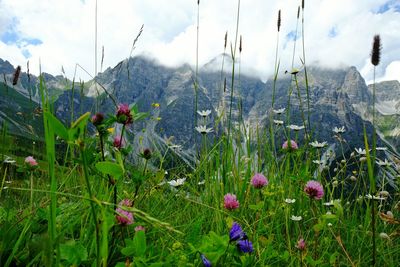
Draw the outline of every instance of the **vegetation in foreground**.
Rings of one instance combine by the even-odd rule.
[[[209,120],[210,110],[197,110],[197,96],[194,102],[197,126],[194,130],[200,138],[193,167],[180,159],[180,146],[167,141],[165,149],[151,142],[133,147],[129,131],[136,122],[149,119],[150,114],[139,112],[137,105],[115,104],[115,114],[104,115],[101,111],[86,113],[67,127],[53,115],[52,108],[42,77],[39,86],[42,98],[44,138],[45,147],[37,150],[35,140],[27,155],[18,156],[14,147],[8,145],[11,137],[4,123],[1,137],[0,240],[0,266],[247,266],[396,266],[399,261],[400,209],[397,167],[392,160],[397,158],[385,148],[376,146],[376,133],[370,141],[365,133],[365,149],[358,148],[347,154],[344,148],[343,127],[334,126],[331,133],[336,136],[338,151],[328,150],[328,144],[322,140],[313,140],[306,109],[302,110],[303,125],[290,125],[291,94],[298,89],[297,78],[298,69],[291,72],[294,87],[288,89],[288,107],[276,111],[272,103],[268,128],[249,128],[242,120],[232,121],[233,89],[230,104],[215,122]],[[380,40],[375,37],[371,63],[377,67],[380,57]],[[222,133],[211,139],[210,132],[222,128]],[[307,100],[300,102],[300,106],[310,107]],[[303,42],[303,67],[306,74],[304,47]],[[235,63],[236,44],[231,56]],[[232,89],[236,77],[233,66]],[[275,80],[280,66],[277,62]],[[195,79],[193,89],[199,88]],[[279,11],[278,34],[281,21]],[[154,102],[154,109],[160,107]],[[284,118],[288,127],[284,127]],[[238,51],[242,50],[241,42]]]

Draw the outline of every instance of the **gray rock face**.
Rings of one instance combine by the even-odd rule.
[[[276,85],[274,109],[288,108],[290,94],[290,112],[271,116],[275,119],[283,120],[287,124],[303,125],[303,113],[307,125],[309,116],[313,137],[319,141],[334,142],[332,128],[345,126],[346,130],[344,137],[347,141],[349,147],[363,147],[363,125],[366,125],[368,134],[372,132],[372,125],[361,118],[369,119],[368,112],[360,107],[371,105],[371,91],[358,71],[353,67],[342,69],[323,69],[310,66],[307,70],[309,87],[309,105],[310,115],[308,116],[307,92],[305,86],[304,69],[295,76],[290,74],[280,74]],[[194,111],[195,88],[194,84],[196,79],[194,71],[187,64],[177,68],[168,68],[143,57],[135,57],[123,61],[113,68],[109,68],[97,76],[96,80],[110,93],[114,95],[118,103],[137,103],[140,110],[154,112],[153,103],[161,104],[156,114],[162,119],[156,121],[153,128],[158,136],[175,137],[175,142],[191,149],[201,135],[194,131],[196,115],[200,125],[203,121]],[[240,105],[244,122],[251,126],[257,123],[262,126],[268,126],[272,108],[273,81],[269,80],[265,83],[258,79],[241,74],[234,79],[232,109],[232,118],[238,121]],[[198,110],[212,110],[207,126],[212,127],[219,114],[228,114],[232,87],[231,74],[218,72],[209,66],[212,62],[199,70],[197,93],[198,93]],[[74,96],[71,90],[59,91],[55,105],[56,114],[66,122],[70,122],[72,110],[76,116],[86,111],[95,112],[96,102],[99,106],[99,110],[106,114],[115,112],[116,108],[112,100],[106,97],[101,86],[96,86],[100,95],[98,102],[91,96],[98,95],[93,81],[85,84],[84,90],[75,85]],[[382,102],[395,97],[395,92],[400,87],[399,83],[390,82],[377,86],[377,96]],[[59,77],[48,76],[46,82],[56,89],[66,83],[70,88],[72,83]],[[0,69],[12,70],[4,61],[0,61]],[[228,59],[224,69],[231,70]],[[224,79],[226,79],[226,87],[224,92]],[[37,82],[37,77],[30,80]],[[89,96],[82,95],[84,91]],[[218,128],[213,132],[220,132]]]

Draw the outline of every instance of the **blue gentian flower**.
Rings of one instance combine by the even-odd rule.
[[[246,253],[250,253],[254,251],[252,243],[248,240],[241,240],[237,242],[237,247],[241,252]]]
[[[230,238],[230,242],[236,241],[239,240],[247,239],[247,235],[246,234],[242,229],[240,225],[238,223],[234,222],[231,229],[229,234]]]
[[[211,267],[212,265],[210,261],[206,258],[204,254],[201,254],[200,256],[204,266],[207,267]]]

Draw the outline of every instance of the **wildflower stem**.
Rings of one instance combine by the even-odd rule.
[[[34,208],[33,203],[33,173],[31,170],[30,175],[30,202],[31,210],[33,213]]]
[[[91,211],[93,219],[93,220],[95,227],[95,235],[96,239],[95,240],[96,244],[96,248],[97,266],[100,266],[101,262],[100,251],[100,241],[99,228],[97,216],[95,207],[93,202],[91,200],[90,203]],[[89,196],[90,199],[93,199],[93,195],[92,193],[90,184],[89,179],[88,169],[87,165],[88,165],[85,151],[83,142],[80,146],[81,155],[83,163],[83,167],[85,183],[86,183],[87,189]]]
[[[311,131],[310,112],[310,104],[309,85],[307,72],[306,61],[305,48],[305,44],[304,31],[305,33],[304,26],[304,7],[303,5],[302,12],[302,42],[303,60],[302,58],[304,69],[305,85],[306,89],[307,99],[308,120],[308,127]],[[311,138],[311,137],[312,136],[308,137]]]

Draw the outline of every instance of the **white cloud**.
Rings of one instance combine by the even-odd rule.
[[[396,61],[394,61],[389,64],[386,68],[384,76],[380,79],[385,81],[388,80],[399,80],[400,82],[400,60]]]
[[[376,12],[387,1],[383,0],[305,0],[305,39],[307,64],[317,64],[330,67],[353,65],[359,69],[368,82],[373,77],[369,59],[372,39],[375,34],[380,34],[383,46],[381,63],[377,69],[377,78],[390,77],[398,79],[400,56],[400,13],[391,9],[381,15]],[[129,56],[132,43],[143,23],[144,31],[136,46],[135,55],[142,53],[149,55],[170,66],[174,66],[187,62],[194,65],[196,57],[196,39],[197,1],[179,0],[124,0],[114,1],[98,0],[98,70],[100,70],[101,48],[105,46],[104,68],[114,65]],[[91,73],[94,73],[94,16],[95,0],[61,0],[57,1],[43,0],[0,0],[0,36],[7,30],[14,17],[18,20],[17,29],[20,34],[28,38],[39,38],[43,43],[39,45],[29,45],[31,71],[37,73],[39,58],[41,58],[42,70],[54,74],[60,74],[62,64],[70,78],[74,74],[75,63],[79,63]],[[242,70],[255,74],[265,80],[273,72],[277,37],[276,30],[276,21],[278,9],[282,9],[282,22],[279,53],[282,71],[291,68],[293,41],[287,40],[287,35],[296,29],[296,13],[301,1],[285,0],[277,1],[247,0],[241,2],[239,29],[239,35],[243,35]],[[229,42],[234,42],[236,22],[237,1],[227,0],[200,0],[200,25],[199,64],[204,64],[214,57],[223,52],[224,36],[227,30]],[[0,41],[0,56],[16,65],[26,66],[26,59],[16,45],[6,45]],[[294,65],[299,67],[302,54],[301,38],[298,38]],[[88,78],[81,70],[77,77]],[[301,22],[297,34],[301,36]]]

